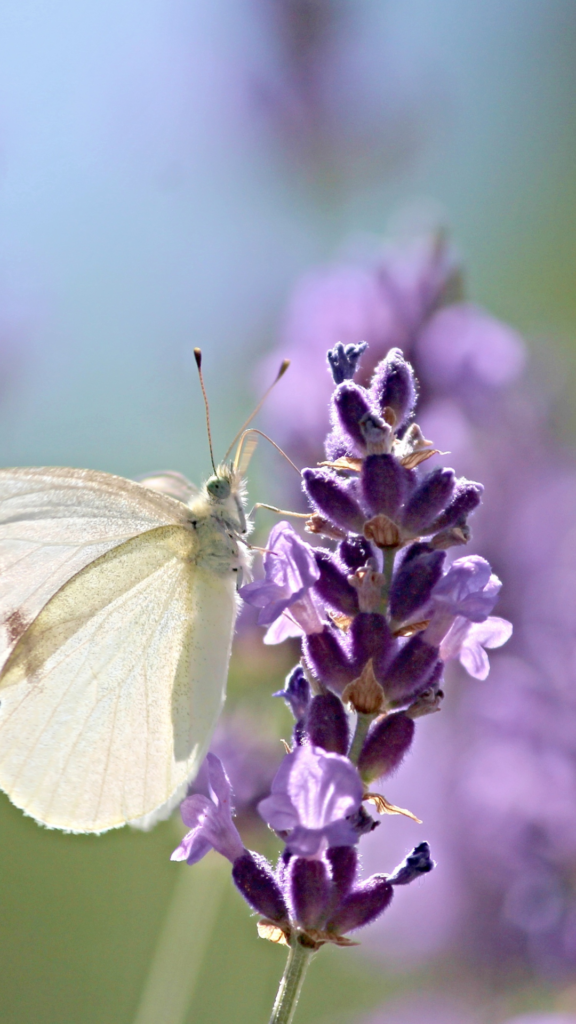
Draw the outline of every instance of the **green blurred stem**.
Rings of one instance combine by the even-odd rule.
[[[314,953],[314,950],[301,944],[297,936],[291,943],[286,966],[280,985],[270,1020],[270,1024],[289,1024],[293,1019],[307,969]]]

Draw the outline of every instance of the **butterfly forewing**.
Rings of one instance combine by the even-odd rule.
[[[179,503],[128,480],[95,471],[53,468],[0,470],[0,668],[16,642],[47,602],[70,577],[110,549],[143,532],[159,526],[188,522],[189,511]]]

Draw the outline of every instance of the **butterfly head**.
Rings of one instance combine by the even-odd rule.
[[[243,534],[247,533],[248,527],[244,507],[245,488],[243,478],[237,470],[227,464],[223,463],[217,467],[216,471],[206,482],[205,489],[211,508],[212,514],[229,523],[237,533]]]

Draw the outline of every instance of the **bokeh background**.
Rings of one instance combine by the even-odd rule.
[[[291,424],[304,414],[321,423],[322,400],[306,396],[299,383],[314,378],[325,390],[324,349],[335,341],[369,339],[377,353],[398,342],[373,294],[380,267],[408,266],[408,296],[430,269],[429,254],[412,241],[448,229],[461,259],[467,296],[509,327],[489,321],[474,335],[414,330],[402,339],[422,378],[422,418],[458,471],[487,482],[486,508],[478,520],[476,543],[506,581],[498,613],[515,620],[515,640],[496,656],[486,684],[453,672],[446,711],[423,722],[415,749],[387,796],[419,813],[440,866],[405,894],[356,950],[324,949],[312,967],[297,1021],[384,1024],[573,1024],[576,1019],[576,473],[574,466],[576,367],[576,6],[569,0],[467,0],[226,0],[61,1],[21,0],[0,5],[0,463],[7,465],[85,465],[130,476],[163,468],[179,469],[198,482],[209,468],[203,415],[191,346],[203,346],[217,452],[224,451],[267,376],[286,353],[294,362],[264,420],[298,462],[306,443],[321,452],[322,430],[291,438]],[[254,920],[232,888],[226,863],[208,858],[194,869],[168,862],[182,827],[173,819],[146,835],[125,830],[100,837],[70,837],[41,829],[0,797],[0,1019],[3,1024],[210,1024],[266,1021],[285,954],[257,938]],[[270,699],[294,656],[288,647],[263,649],[248,619],[238,633],[227,720],[216,740],[237,785],[241,823],[249,844],[273,851],[272,841],[250,813],[291,725],[284,708]],[[389,870],[424,833],[392,817],[377,831],[366,855],[366,871]],[[287,466],[261,449],[253,459],[250,488],[254,501],[297,500]]]

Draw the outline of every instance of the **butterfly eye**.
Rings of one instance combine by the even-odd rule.
[[[217,476],[213,476],[208,481],[206,485],[208,493],[212,497],[220,500],[225,499],[230,496],[231,490],[229,481]]]

